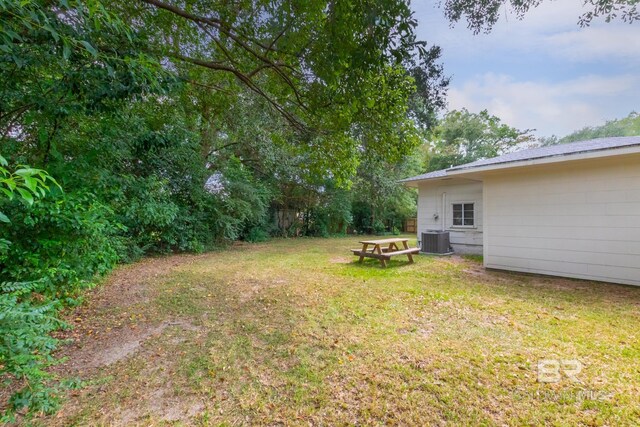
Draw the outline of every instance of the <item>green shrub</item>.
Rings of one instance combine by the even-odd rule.
[[[373,229],[375,234],[381,234],[385,232],[386,231],[386,227],[384,223],[380,220],[379,219],[374,222]]]
[[[49,375],[44,369],[52,362],[51,353],[57,342],[49,333],[63,325],[55,316],[60,304],[59,299],[46,296],[52,289],[51,282],[47,277],[36,280],[26,281],[0,281],[0,374],[6,386],[18,379],[21,387],[10,397],[11,408],[0,417],[0,421],[12,421],[14,410],[26,406],[35,411],[50,412],[55,409],[57,401],[53,388],[47,386],[45,382]],[[0,230],[7,231],[9,225],[21,224],[12,221],[13,216],[7,205],[12,203],[20,208],[29,208],[38,199],[45,196],[51,184],[58,185],[45,171],[24,166],[20,166],[13,172],[7,169],[8,163],[4,157],[0,156],[0,222],[5,224]],[[11,273],[6,267],[16,260],[9,255],[17,247],[5,232],[0,238],[0,274],[10,277]],[[25,236],[19,236],[21,242]]]
[[[264,228],[257,226],[250,228],[248,232],[246,233],[245,240],[249,242],[263,242],[269,239],[269,234]]]
[[[56,409],[59,401],[56,388],[50,386],[46,383],[52,376],[45,369],[54,362],[51,353],[58,341],[49,334],[65,325],[55,317],[60,304],[55,301],[41,301],[39,295],[45,281],[34,281],[30,282],[1,282],[0,287],[0,365],[5,378],[5,384],[18,380],[21,387],[10,398],[11,410],[0,419],[9,422],[13,417],[13,410],[28,407],[31,411],[50,413]]]
[[[7,251],[0,256],[1,273],[0,280],[9,281],[20,281],[43,280],[43,286],[38,290],[48,298],[72,298],[78,289],[85,287],[96,274],[103,274],[111,270],[120,258],[118,252],[123,250],[123,245],[118,236],[126,229],[115,220],[113,211],[95,198],[93,194],[63,194],[59,192],[28,208],[16,202],[4,209],[12,218],[11,226],[0,229],[0,236],[12,242]]]

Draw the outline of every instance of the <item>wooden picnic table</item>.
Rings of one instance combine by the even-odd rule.
[[[365,257],[378,259],[381,263],[383,267],[386,267],[386,261],[390,260],[391,257],[397,255],[407,255],[410,263],[414,263],[412,254],[419,252],[419,248],[409,248],[408,243],[409,238],[387,238],[389,239],[367,240],[358,242],[363,245],[361,249],[352,249],[353,254],[360,257],[359,262],[363,261]],[[401,249],[398,246],[401,242],[403,249]]]

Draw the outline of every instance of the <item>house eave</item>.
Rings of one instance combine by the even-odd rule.
[[[443,176],[443,177],[432,178],[414,179],[404,180],[398,181],[407,187],[414,188],[418,188],[420,183],[426,182],[430,182],[446,180],[451,180],[452,178],[447,176]]]

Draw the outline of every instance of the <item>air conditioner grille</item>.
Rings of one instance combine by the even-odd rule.
[[[450,242],[450,236],[448,231],[428,231],[422,233],[421,247],[421,251],[425,253],[442,254],[451,253]]]

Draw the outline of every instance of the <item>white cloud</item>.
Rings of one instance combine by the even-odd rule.
[[[452,28],[442,15],[443,11],[429,2],[415,6],[420,25],[418,29],[420,36],[442,47],[446,57],[457,58],[481,58],[499,51],[523,55],[551,56],[564,62],[601,62],[608,59],[614,59],[640,64],[640,31],[637,23],[632,25],[618,20],[607,23],[600,19],[595,19],[589,27],[580,27],[578,23],[579,17],[591,9],[583,4],[583,0],[543,1],[539,6],[530,9],[521,21],[503,7],[501,17],[489,34],[474,34],[466,28],[466,22],[461,21]]]
[[[584,0],[546,0],[526,14],[520,21],[503,9],[501,18],[490,34],[473,35],[464,22],[459,22],[453,30],[444,18],[442,10],[435,8],[436,0],[413,2],[419,22],[418,32],[420,37],[442,47],[445,72],[452,77],[449,93],[449,105],[451,109],[466,107],[472,111],[487,109],[511,125],[520,128],[535,128],[538,135],[563,135],[582,127],[602,124],[606,120],[623,117],[633,110],[640,110],[640,23],[628,24],[618,20],[607,23],[598,18],[590,27],[581,28],[578,24],[579,17],[593,6],[584,7]]]
[[[499,117],[507,124],[523,129],[535,128],[538,135],[564,135],[579,128],[600,124],[606,120],[624,116],[634,109],[638,109],[640,96],[640,75],[603,76],[589,75],[559,82],[518,81],[509,75],[488,73],[449,88],[449,109],[465,108],[475,112],[485,109]]]
[[[580,16],[589,10],[585,5],[583,0],[563,0],[561,1],[549,1],[541,3],[539,6],[531,8],[523,18],[520,25],[528,31],[538,33],[556,29],[560,27],[576,27]]]
[[[455,55],[465,56],[470,55],[482,55],[487,52],[505,48],[523,50],[532,50],[540,46],[543,39],[541,35],[576,29],[579,16],[586,11],[581,0],[569,0],[544,2],[537,7],[530,9],[523,19],[519,19],[506,8],[502,6],[501,17],[488,35],[483,33],[475,35],[467,28],[464,18],[453,26],[443,17],[444,11],[437,7],[438,1],[413,2],[419,22],[418,33],[428,40],[443,47],[445,51]]]
[[[640,61],[640,33],[637,26],[627,25],[621,26],[603,26],[557,33],[545,37],[545,45],[550,49],[552,54],[573,61],[590,61],[615,58],[635,62]]]

